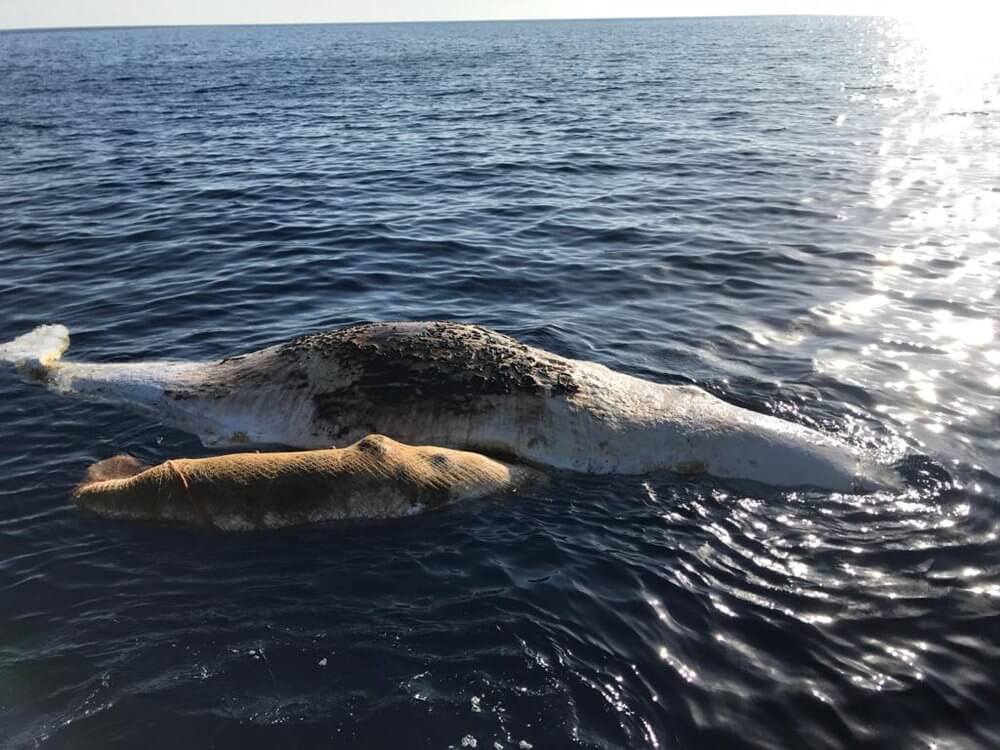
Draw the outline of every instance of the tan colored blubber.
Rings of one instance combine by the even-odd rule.
[[[516,486],[534,474],[530,469],[497,461],[479,454],[430,446],[409,446],[380,435],[371,435],[344,449],[272,453],[241,453],[201,459],[176,459],[148,468],[130,456],[120,456],[94,464],[72,495],[77,505],[102,516],[119,519],[179,522],[227,530],[248,530],[283,527],[331,520],[389,518],[409,515]]]

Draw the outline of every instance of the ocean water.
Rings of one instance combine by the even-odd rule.
[[[492,748],[987,748],[1000,746],[1000,437],[1000,300],[1000,50],[989,28],[854,18],[758,19],[99,30],[0,34],[0,342],[48,321],[66,323],[73,335],[69,356],[96,361],[215,358],[359,320],[444,318],[484,324],[557,352],[664,382],[695,382],[728,400],[835,433],[901,464],[912,482],[906,492],[852,495],[736,487],[703,478],[555,476],[547,485],[404,520],[232,535],[102,521],[75,512],[68,494],[90,461],[127,450],[149,461],[210,453],[190,436],[114,407],[64,399],[0,372],[0,748],[467,747]]]

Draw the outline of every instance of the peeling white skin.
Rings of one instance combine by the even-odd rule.
[[[317,414],[316,395],[351,389],[357,376],[348,365],[312,351],[283,352],[280,345],[222,362],[153,362],[109,365],[76,363],[58,359],[65,346],[49,331],[37,337],[48,347],[32,356],[24,343],[35,331],[0,348],[0,360],[11,361],[60,392],[151,409],[163,422],[198,435],[206,445],[282,444],[302,448],[344,446],[376,431],[402,442],[463,449],[578,472],[636,474],[663,470],[761,482],[775,486],[812,487],[843,491],[896,486],[895,474],[836,438],[794,423],[731,405],[694,386],[663,385],[620,373],[595,363],[572,360],[519,344],[496,334],[488,334],[511,343],[510,351],[525,352],[570,375],[574,390],[569,393],[501,393],[469,397],[468,414],[419,396],[387,405],[375,402],[362,409],[347,402],[333,423]],[[431,324],[383,324],[395,336],[425,335]]]

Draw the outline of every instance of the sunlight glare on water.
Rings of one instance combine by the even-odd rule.
[[[323,525],[235,536],[93,518],[75,510],[68,495],[91,461],[127,451],[150,463],[212,453],[190,435],[115,405],[65,399],[7,370],[0,373],[0,744],[5,749],[356,747],[845,749],[1000,748],[1000,656],[998,218],[1000,90],[992,6],[964,16],[953,2],[908,20],[802,17],[586,22],[114,29],[0,34],[0,342],[52,321],[70,327],[72,361],[211,360],[362,320],[449,319],[490,326],[536,346],[664,383],[694,383],[735,404],[821,429],[896,464],[906,488],[851,495],[656,473],[642,477],[553,474],[535,486],[391,523]]]
[[[818,306],[814,311],[831,326],[844,327],[866,342],[855,353],[831,348],[817,353],[817,368],[872,390],[879,398],[878,411],[894,421],[906,436],[934,449],[952,443],[948,428],[960,422],[986,431],[994,425],[1000,405],[996,392],[998,352],[993,308],[1000,279],[1000,190],[994,178],[1000,173],[1000,154],[992,146],[1000,104],[1000,46],[996,42],[997,11],[987,9],[971,16],[942,11],[918,13],[908,19],[881,23],[879,47],[888,47],[877,86],[850,96],[853,106],[880,108],[885,114],[869,200],[886,226],[870,275],[870,293]],[[840,124],[850,123],[850,113],[844,113]],[[953,439],[969,447],[967,437]]]

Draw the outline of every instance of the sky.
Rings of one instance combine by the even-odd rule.
[[[52,27],[139,25],[297,23],[555,18],[612,18],[708,15],[797,14],[907,15],[924,4],[917,0],[387,0],[364,3],[357,0],[0,0],[0,29]],[[963,5],[972,7],[983,4],[964,0],[953,0],[949,4],[932,3],[937,13],[959,14]],[[994,0],[982,0],[987,6]]]

